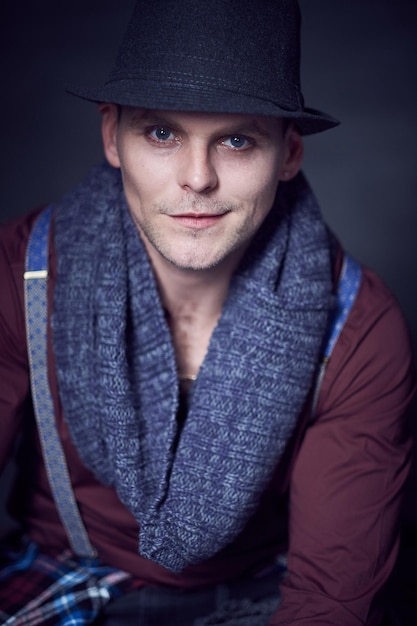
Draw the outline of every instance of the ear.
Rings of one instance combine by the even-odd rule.
[[[113,167],[118,168],[120,167],[120,162],[117,145],[117,133],[119,121],[119,111],[117,105],[110,103],[99,103],[98,109],[102,117],[101,129],[104,152],[108,161]]]
[[[281,168],[279,180],[284,181],[290,180],[296,176],[301,167],[304,152],[303,141],[298,131],[292,122],[289,127],[286,129],[284,138],[285,146],[285,157]]]

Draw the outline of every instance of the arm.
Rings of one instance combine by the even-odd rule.
[[[321,392],[315,423],[307,430],[295,464],[291,481],[290,517],[289,575],[282,587],[282,603],[270,625],[355,626],[380,623],[372,604],[376,595],[382,588],[394,566],[398,547],[398,525],[402,489],[408,472],[410,446],[404,414],[413,392],[414,382],[409,338],[401,315],[394,301],[380,282],[371,272],[365,272],[362,288],[329,364]]]

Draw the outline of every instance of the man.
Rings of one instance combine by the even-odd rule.
[[[55,205],[4,226],[1,238],[2,305],[1,312],[1,464],[10,456],[20,432],[19,475],[10,506],[24,533],[6,546],[0,580],[0,615],[5,624],[270,624],[353,625],[382,623],[381,593],[396,560],[401,492],[408,471],[410,446],[403,417],[414,387],[408,336],[396,303],[376,276],[347,257],[322,220],[312,192],[301,172],[303,135],[326,130],[338,122],[304,105],[299,84],[299,12],[296,0],[254,1],[139,0],[107,84],[95,89],[72,88],[77,95],[99,103],[106,163],[94,169],[83,183]]]

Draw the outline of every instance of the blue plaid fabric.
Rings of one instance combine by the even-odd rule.
[[[27,541],[24,546],[16,550],[9,549],[3,554],[0,572],[0,623],[5,626],[41,625],[46,626],[81,626],[92,623],[107,603],[133,588],[133,582],[129,574],[104,565],[97,559],[76,558],[68,550],[54,558],[40,553],[36,544]]]

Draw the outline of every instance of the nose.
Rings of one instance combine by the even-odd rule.
[[[190,190],[196,193],[207,193],[213,190],[218,184],[218,178],[216,169],[210,151],[210,147],[204,144],[190,142],[188,145],[183,147],[181,151],[181,157],[178,176],[178,180],[179,184],[183,189]]]

